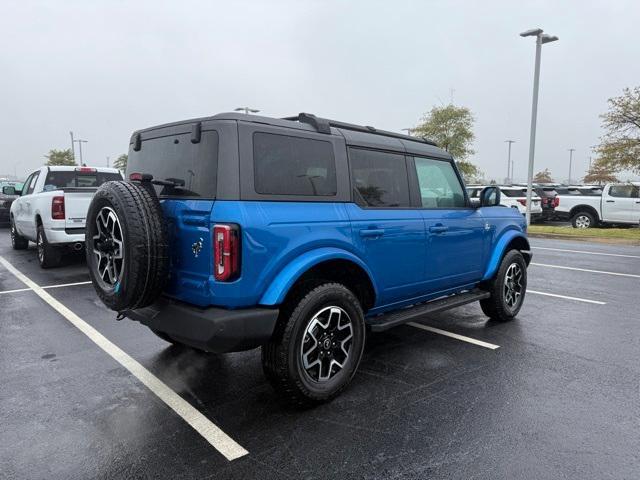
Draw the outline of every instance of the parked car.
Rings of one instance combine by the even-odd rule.
[[[523,216],[526,215],[527,195],[527,189],[522,187],[512,186],[499,186],[501,194],[501,205],[513,208],[519,211]],[[531,221],[537,221],[542,218],[543,211],[542,206],[542,200],[535,191],[532,192]],[[468,195],[473,199],[477,199],[481,191],[487,186],[477,186],[467,187]]]
[[[261,346],[264,373],[277,390],[293,402],[306,404],[327,401],[344,389],[355,373],[363,352],[366,328],[379,332],[431,313],[478,301],[487,316],[503,322],[516,317],[526,292],[526,269],[531,257],[524,218],[512,209],[497,207],[501,199],[497,187],[484,188],[477,206],[471,205],[455,163],[449,153],[422,139],[302,114],[285,119],[230,113],[154,127],[135,132],[131,138],[126,181],[104,183],[93,198],[87,218],[86,254],[93,285],[102,301],[120,315],[141,322],[166,341],[213,352],[231,352]]]
[[[590,196],[583,193],[577,194],[573,188],[568,190],[573,193],[558,195],[559,203],[556,209],[556,214],[559,218],[571,221],[574,228],[589,228],[604,224],[640,224],[640,204],[639,191],[640,183],[633,183],[606,184],[599,195],[596,190],[592,190]]]
[[[10,210],[10,224],[12,245],[15,250],[27,249],[29,240],[37,244],[38,260],[42,269],[58,265],[64,249],[82,250],[84,243],[85,235],[85,218],[92,196],[100,185],[107,181],[123,179],[118,169],[98,167],[45,166],[31,173],[26,180],[20,196],[12,204]]]
[[[22,188],[22,183],[5,180],[1,180],[0,183],[0,225],[5,225],[9,224],[10,210],[11,205],[18,196]]]
[[[541,200],[542,212],[540,218],[543,220],[552,220],[555,216],[555,208],[558,206],[559,200],[557,192],[554,187],[540,186],[538,185],[534,187],[534,190]]]

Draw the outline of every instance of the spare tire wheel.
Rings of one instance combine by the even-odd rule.
[[[160,204],[157,198],[150,189],[135,183],[123,181],[111,181],[103,184],[97,191],[91,202],[87,215],[85,239],[86,243],[86,256],[91,279],[97,294],[106,306],[118,312],[148,306],[160,295],[166,284],[168,273],[168,242]]]

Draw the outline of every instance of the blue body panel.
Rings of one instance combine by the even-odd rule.
[[[492,276],[509,243],[516,237],[526,238],[522,215],[504,207],[445,209],[364,209],[352,203],[184,200],[162,200],[170,242],[170,282],[165,294],[196,306],[219,306],[227,308],[241,308],[259,305],[272,306],[280,304],[295,281],[310,268],[324,261],[339,259],[350,261],[362,268],[370,278],[375,292],[375,304],[368,314],[375,314],[472,288],[482,280]],[[215,223],[235,223],[241,227],[241,274],[235,281],[218,283],[213,276],[211,231]]]

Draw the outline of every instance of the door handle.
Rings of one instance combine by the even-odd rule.
[[[384,234],[384,229],[378,229],[371,228],[367,229],[361,229],[359,232],[361,237],[367,238],[371,238],[383,236]]]
[[[432,233],[443,233],[447,231],[448,231],[448,227],[447,227],[443,225],[437,225],[429,227],[429,232]]]
[[[615,201],[613,200],[606,200],[606,203],[615,203]]]

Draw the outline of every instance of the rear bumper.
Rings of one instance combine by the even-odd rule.
[[[133,310],[126,312],[126,316],[143,324],[152,329],[165,333],[183,343],[207,351],[221,353],[246,350],[255,348],[267,342],[271,337],[274,330],[279,313],[279,309],[263,308],[255,308],[232,310],[214,307],[202,309],[188,304],[163,297],[150,306],[142,309]]]
[[[48,243],[52,244],[56,244],[75,243],[80,242],[84,243],[85,239],[84,233],[67,233],[67,230],[63,229],[45,229],[45,233]],[[76,229],[68,229],[72,231],[74,230],[79,231]]]

